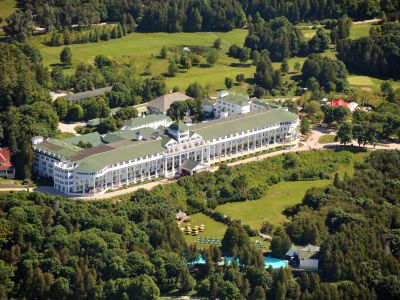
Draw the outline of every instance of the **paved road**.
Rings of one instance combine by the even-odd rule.
[[[332,134],[335,134],[335,131],[322,127],[315,127],[306,141],[302,142],[302,145],[296,148],[281,150],[269,153],[263,154],[233,162],[227,164],[230,166],[234,166],[248,163],[264,159],[270,157],[286,153],[293,152],[308,151],[316,149],[327,149],[340,143],[320,144],[318,141],[321,136]],[[100,195],[84,197],[71,197],[71,199],[90,201],[109,199],[132,193],[140,189],[150,190],[157,186],[163,185],[177,181],[175,180],[162,179],[157,181],[141,184],[128,188],[110,192]],[[382,146],[377,146],[374,148],[371,146],[367,146],[368,150],[389,149],[393,149],[400,150],[400,144],[389,143]],[[30,189],[30,192],[35,191],[44,192],[46,193],[62,195],[51,187],[39,187],[34,189]],[[11,188],[6,189],[0,189],[0,192],[19,191],[25,190],[27,189]],[[210,172],[214,172],[218,170],[218,166],[214,166],[209,169]],[[355,146],[356,142],[354,142]]]

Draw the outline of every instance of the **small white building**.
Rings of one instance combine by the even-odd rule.
[[[243,95],[230,93],[226,91],[220,91],[217,98],[216,102],[215,115],[216,118],[225,118],[229,116],[249,113],[251,110],[251,101],[249,97]]]
[[[298,259],[298,268],[307,270],[311,270],[313,271],[318,270],[319,264],[319,260],[318,256],[320,249],[320,247],[309,244],[306,246],[298,246],[294,245],[290,248],[286,254],[286,256],[288,256],[294,259]]]
[[[355,102],[350,102],[347,106],[352,113],[358,108],[358,104]]]
[[[237,94],[231,93],[227,91],[219,91],[217,97],[216,101],[215,114],[215,118],[225,118],[229,116],[245,114],[260,109],[268,109],[269,105],[255,98],[250,98],[247,96],[241,94]]]

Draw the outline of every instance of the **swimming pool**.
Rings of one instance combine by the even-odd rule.
[[[284,268],[288,267],[288,262],[284,260],[268,257],[264,257],[264,261],[265,267],[266,268],[272,267],[273,269]],[[232,261],[232,257],[228,256],[224,256],[226,257],[222,257],[221,261],[219,264],[219,265],[223,265],[226,260],[230,265]],[[202,256],[201,256],[192,264],[205,264],[206,262],[205,258]]]

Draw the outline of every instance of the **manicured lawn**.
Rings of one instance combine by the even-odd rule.
[[[276,224],[284,221],[286,217],[282,214],[285,208],[291,207],[301,202],[307,190],[313,187],[323,187],[331,183],[331,180],[318,180],[314,181],[281,182],[272,186],[260,200],[229,203],[217,207],[216,210],[235,219],[241,220],[243,223],[248,224],[255,229],[259,229],[264,221],[268,221]],[[341,164],[337,172],[343,177],[346,172],[351,177],[354,173],[354,164],[357,162],[362,162],[368,154],[367,152],[354,154],[348,164]]]
[[[0,0],[0,18],[4,19],[3,20],[3,23],[0,24],[5,24],[5,19],[10,15],[16,10],[16,0]]]
[[[260,200],[229,203],[220,206],[215,209],[235,219],[241,220],[244,223],[249,225],[255,229],[259,229],[264,221],[268,221],[276,224],[285,220],[285,216],[281,213],[287,208],[295,205],[301,203],[306,191],[312,187],[321,187],[325,186],[331,182],[330,180],[319,180],[315,181],[282,182],[272,186]]]
[[[74,137],[76,136],[72,133],[66,132],[58,132],[55,137],[55,138],[60,140],[69,138]]]
[[[363,37],[369,36],[369,34],[370,28],[374,25],[370,24],[359,24],[355,25],[353,24],[351,28],[349,39],[357,39]]]
[[[64,71],[68,74],[72,74],[79,63],[93,61],[96,55],[103,55],[112,57],[120,62],[134,61],[139,73],[143,71],[146,65],[150,62],[153,75],[164,74],[167,70],[169,60],[157,58],[162,46],[170,47],[183,46],[211,46],[215,39],[219,38],[223,41],[218,62],[213,67],[193,67],[189,70],[182,70],[174,77],[166,79],[168,89],[178,86],[181,90],[185,90],[190,83],[197,81],[204,86],[208,86],[211,96],[215,95],[214,91],[225,88],[224,81],[225,77],[235,78],[237,74],[244,74],[246,78],[254,77],[255,67],[249,63],[242,65],[238,60],[225,55],[230,45],[236,44],[242,47],[247,33],[246,29],[237,29],[230,32],[222,32],[176,33],[171,34],[165,33],[134,33],[119,39],[94,43],[69,45],[73,56],[71,68]],[[48,36],[36,36],[28,41],[38,47],[42,54],[44,64],[49,66],[59,63],[59,55],[64,46],[56,47],[45,46],[43,43]],[[284,80],[293,80],[294,74],[294,66],[296,62],[303,64],[305,57],[296,57],[288,59],[291,73],[284,76]],[[235,86],[231,89],[236,92],[246,93],[247,85]],[[335,52],[330,50],[323,54],[330,57],[335,57]],[[306,29],[305,33],[310,34],[316,30]],[[281,63],[273,63],[274,68],[279,68]],[[293,91],[287,96],[293,96]]]
[[[315,29],[303,29],[301,30],[305,39],[305,40],[309,40],[313,38],[316,33],[317,30]]]
[[[226,53],[230,45],[235,44],[242,46],[248,30],[240,29],[229,32],[220,33],[216,32],[184,33],[133,33],[122,38],[105,42],[91,43],[86,44],[70,45],[73,56],[73,66],[67,73],[72,73],[76,67],[81,62],[88,62],[93,61],[96,55],[104,55],[112,57],[118,61],[123,62],[127,62],[133,59],[140,74],[147,64],[151,62],[151,68],[154,75],[167,72],[168,63],[168,59],[158,59],[157,57],[162,47],[189,46],[211,46],[216,38],[221,38],[222,42],[222,48],[218,62],[212,68],[204,67],[193,67],[188,71],[180,73],[175,78],[167,78],[167,82],[168,88],[172,89],[174,86],[178,86],[182,89],[186,89],[190,83],[197,81],[204,86],[208,84],[211,90],[215,90],[224,88],[224,81],[225,77],[235,78],[237,74],[242,73],[247,77],[252,77],[255,70],[255,66],[245,65],[241,65],[238,60],[228,57]],[[30,42],[36,45],[40,50],[43,56],[45,65],[50,65],[59,63],[59,54],[63,47],[49,47],[42,44],[46,37],[42,36],[30,39]]]
[[[377,92],[380,90],[380,86],[384,81],[383,79],[375,78],[375,77],[356,75],[349,75],[348,78],[349,84],[355,87],[360,87],[360,88],[364,87],[368,87],[372,89],[373,91]],[[395,89],[400,88],[400,81],[393,81],[393,88]]]
[[[323,144],[332,143],[336,141],[334,141],[335,135],[324,135],[319,138],[318,143]]]
[[[367,86],[372,87],[374,83],[372,80],[372,78],[368,76],[362,76],[352,75],[348,77],[348,80],[351,85],[358,86]]]
[[[190,223],[191,227],[196,226],[203,224],[205,225],[205,229],[204,232],[200,233],[196,236],[188,235],[185,234],[185,238],[188,243],[193,243],[197,238],[198,237],[217,237],[222,238],[227,228],[225,224],[218,222],[215,221],[211,218],[201,213],[198,213],[190,216],[191,220],[191,221],[187,223],[183,223],[182,222],[181,227],[185,227],[188,223]],[[206,246],[204,245],[197,245],[200,247]]]

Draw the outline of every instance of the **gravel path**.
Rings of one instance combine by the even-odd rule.
[[[82,122],[78,123],[74,123],[70,124],[60,122],[59,125],[58,129],[62,132],[73,133],[71,134],[79,135],[75,130],[74,128],[78,126],[82,126],[82,127],[86,126],[86,123]]]

